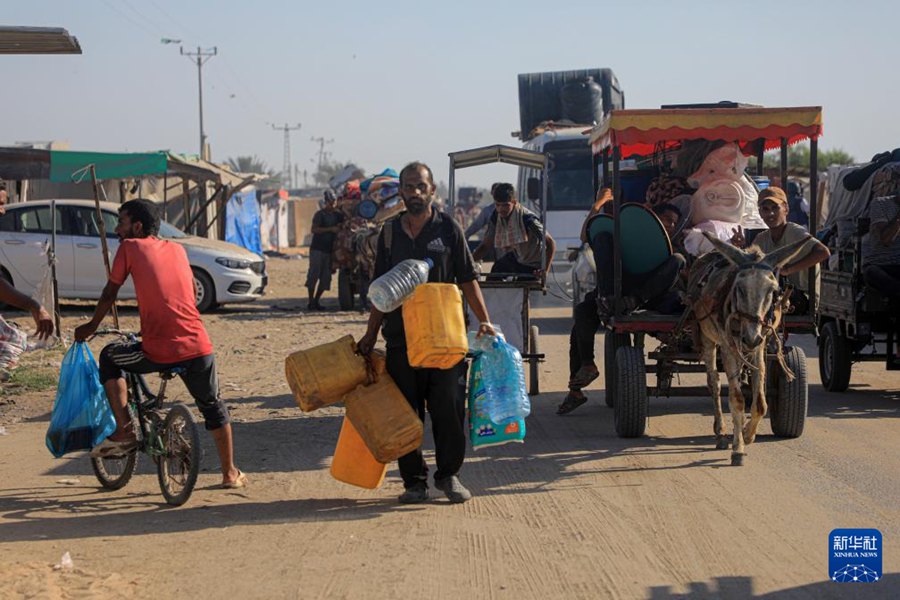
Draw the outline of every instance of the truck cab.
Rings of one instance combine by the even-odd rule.
[[[566,258],[569,248],[582,246],[579,236],[583,221],[593,201],[591,168],[592,160],[591,149],[583,127],[550,129],[526,142],[523,148],[547,154],[549,159],[546,206],[547,210],[546,230],[556,242],[556,252],[553,262],[553,268],[559,281],[568,283],[571,265]],[[540,194],[543,184],[541,171],[522,167],[519,172],[517,186],[520,203],[538,213],[536,204],[541,201]]]
[[[583,222],[593,202],[592,154],[587,132],[611,110],[624,108],[624,93],[611,69],[594,68],[567,71],[519,74],[518,78],[519,96],[520,130],[513,134],[520,138],[525,149],[546,154],[549,158],[546,183],[547,199],[541,197],[544,183],[541,171],[523,167],[519,171],[517,185],[520,203],[539,214],[542,202],[546,208],[546,230],[556,242],[556,249],[549,281],[558,283],[566,293],[573,294],[572,265],[567,259],[569,248],[581,248],[580,233]]]

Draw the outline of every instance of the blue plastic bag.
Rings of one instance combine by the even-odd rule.
[[[100,380],[98,366],[87,344],[83,342],[76,342],[69,349],[62,362],[58,388],[51,415],[51,421],[45,439],[48,449],[57,458],[74,451],[89,449],[98,444],[116,430],[116,422]]]
[[[507,342],[502,334],[498,330],[496,336],[485,336],[475,339],[471,348],[481,351],[482,375],[486,394],[485,409],[491,421],[504,426],[508,420],[528,417],[531,410],[530,402],[526,389],[523,360],[519,351]]]

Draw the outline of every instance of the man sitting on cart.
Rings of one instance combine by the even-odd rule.
[[[612,294],[612,235],[602,233],[595,237],[604,237],[601,242],[588,240],[588,224],[593,217],[601,212],[603,206],[612,201],[613,197],[611,190],[604,188],[598,192],[597,198],[583,225],[581,237],[583,241],[591,243],[598,274],[598,286],[586,295],[583,301],[575,307],[573,326],[570,335],[569,359],[570,369],[569,391],[557,410],[558,415],[568,414],[583,404],[588,399],[581,390],[599,377],[599,370],[594,361],[594,340],[596,332],[601,324],[601,314],[606,317],[611,313],[612,298],[601,294]],[[673,254],[660,268],[648,275],[647,279],[658,279],[654,283],[636,287],[628,276],[623,277],[623,293],[627,294],[637,289],[641,294],[646,291],[650,295],[647,304],[663,312],[676,314],[684,310],[680,300],[674,289],[685,262],[681,254]],[[677,207],[663,202],[653,208],[670,239],[674,238],[681,213]],[[639,297],[625,296],[626,309],[641,306],[642,302]]]
[[[514,186],[509,183],[497,183],[492,188],[495,210],[489,219],[487,231],[483,240],[473,253],[474,260],[479,260],[490,250],[495,248],[506,253],[495,262],[491,270],[491,274],[519,274],[539,278],[542,274],[543,264],[550,265],[555,251],[555,243],[551,236],[544,231],[544,227],[537,215],[517,203]],[[541,255],[542,241],[545,245],[545,255]]]
[[[797,241],[812,237],[802,225],[789,222],[787,218],[789,209],[787,196],[782,189],[774,186],[760,190],[758,198],[758,208],[761,217],[769,229],[756,236],[753,243],[767,254]],[[796,258],[793,262],[782,267],[778,275],[785,278],[793,286],[790,301],[793,308],[791,314],[809,314],[810,304],[807,292],[809,288],[808,270],[829,258],[830,250],[817,240],[810,250]],[[741,227],[736,227],[731,243],[742,248],[747,245]]]

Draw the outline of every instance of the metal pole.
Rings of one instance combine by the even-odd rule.
[[[782,137],[781,142],[780,168],[781,188],[787,193],[788,165],[788,143],[786,138]]]
[[[201,159],[206,159],[205,148],[205,139],[206,139],[203,121],[203,106],[202,83],[202,67],[205,62],[217,54],[217,46],[205,51],[198,45],[196,53],[184,51],[183,47],[180,48],[180,53],[190,59],[196,58],[196,63],[198,71],[198,84],[199,114],[200,136],[200,144],[199,155]]]
[[[199,110],[200,143],[200,158],[205,159],[205,137],[203,119],[202,71],[201,49],[198,45],[197,52],[198,84]]]
[[[56,202],[54,199],[51,203],[52,219],[52,229],[50,255],[48,258],[51,270],[52,291],[53,297],[53,306],[54,322],[57,336],[61,337],[61,330],[59,300],[58,295],[58,285],[56,267],[56,247],[57,237],[56,235],[57,223]]]
[[[610,187],[609,178],[609,148],[604,148],[602,156],[602,187]]]
[[[809,232],[815,236],[817,232],[818,200],[817,194],[818,190],[818,166],[817,137],[812,137],[810,143],[810,203],[809,226]],[[817,303],[815,275],[816,269],[813,267],[808,270],[809,276],[809,288],[808,292],[810,300],[811,313],[815,314]]]
[[[101,247],[107,278],[109,278],[111,272],[111,268],[109,262],[109,257],[107,239],[105,224],[100,206],[99,187],[97,182],[95,165],[91,164],[90,169],[91,177],[94,194],[97,219],[101,242]],[[119,329],[119,324],[117,308],[114,300],[112,307],[113,322],[116,329]]]
[[[451,214],[455,206],[455,166],[453,158],[451,156],[450,160],[449,179],[449,198],[447,199],[448,207],[450,208]],[[402,182],[400,182],[400,183],[402,187]]]
[[[614,239],[613,250],[614,272],[614,304],[613,313],[617,316],[623,312],[624,306],[622,295],[622,270],[620,245],[621,239],[621,225],[619,217],[621,206],[622,197],[620,175],[620,147],[617,145],[613,147],[612,159],[613,163],[612,168],[614,203]]]

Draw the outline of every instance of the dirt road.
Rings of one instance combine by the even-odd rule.
[[[204,470],[190,503],[172,510],[163,503],[151,464],[145,460],[129,487],[117,492],[100,492],[84,453],[54,460],[43,444],[52,392],[20,398],[15,410],[1,417],[7,435],[0,435],[0,597],[241,598],[651,598],[897,598],[900,594],[900,376],[868,363],[855,367],[852,391],[837,395],[821,390],[811,340],[803,340],[810,358],[810,415],[802,438],[776,441],[766,419],[743,467],[729,467],[729,451],[713,449],[711,401],[701,398],[652,401],[647,436],[634,440],[617,439],[599,381],[588,390],[591,401],[566,417],[554,415],[567,379],[568,308],[547,306],[534,311],[548,359],[542,366],[542,395],[534,399],[526,443],[470,452],[461,477],[477,497],[465,505],[450,505],[440,496],[423,506],[398,506],[399,479],[393,467],[382,489],[367,492],[332,480],[327,470],[343,412],[334,406],[308,415],[296,409],[283,376],[283,357],[292,350],[364,330],[364,315],[346,312],[304,313],[303,260],[270,260],[271,294],[255,305],[227,307],[205,318],[217,351],[223,392],[234,414],[237,460],[252,480],[247,490],[221,491],[212,441],[204,434]],[[836,584],[828,581],[828,532],[837,527],[875,527],[884,534],[884,579],[874,584]],[[70,331],[89,313],[87,305],[68,305],[63,324]],[[71,554],[74,570],[52,570],[65,551]],[[125,309],[125,326],[136,327],[136,310]],[[179,381],[177,396],[189,399]]]

